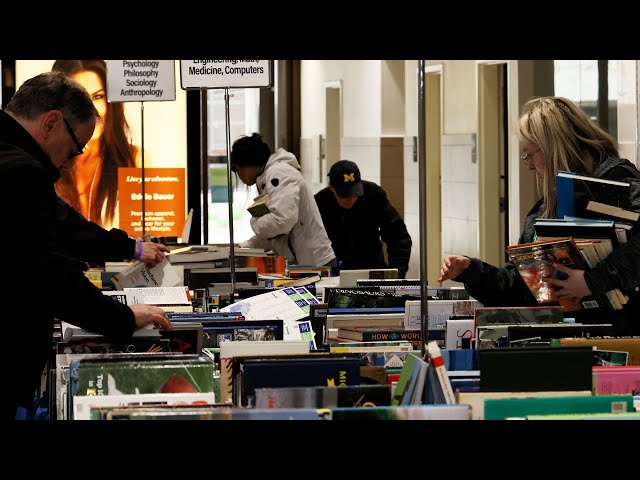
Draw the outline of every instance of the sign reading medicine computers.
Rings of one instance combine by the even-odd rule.
[[[272,61],[268,60],[181,60],[180,64],[182,89],[223,88],[268,87],[272,85]]]

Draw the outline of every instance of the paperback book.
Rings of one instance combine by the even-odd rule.
[[[555,269],[554,264],[560,264],[569,268],[584,270],[588,268],[586,261],[580,252],[573,238],[569,237],[552,240],[508,246],[507,254],[516,267],[526,285],[539,305],[561,305],[566,312],[590,308],[607,307],[606,303],[591,296],[583,298],[581,302],[568,299],[559,299],[556,292],[560,288],[544,280],[553,277],[563,280],[567,278],[566,274]]]

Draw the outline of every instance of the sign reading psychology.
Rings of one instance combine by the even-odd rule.
[[[171,101],[176,100],[174,60],[107,60],[107,97],[109,102],[158,101]]]
[[[185,168],[145,168],[145,234],[160,236],[181,236],[185,220]],[[142,195],[141,191],[142,173],[142,168],[118,168],[119,207],[119,228],[127,232],[131,236],[142,237]]]
[[[268,87],[272,85],[272,61],[268,60],[181,60],[180,64],[182,89],[199,88],[229,88],[252,87]]]

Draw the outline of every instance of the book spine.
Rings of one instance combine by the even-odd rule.
[[[445,400],[447,404],[454,404],[456,403],[454,394],[442,355],[441,351],[436,342],[429,342],[427,345],[427,351],[432,365],[435,369]]]

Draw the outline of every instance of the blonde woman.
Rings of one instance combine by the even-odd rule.
[[[530,171],[534,171],[542,198],[535,204],[526,217],[519,244],[534,241],[534,222],[536,218],[555,218],[557,206],[555,177],[559,170],[613,180],[640,178],[640,172],[628,160],[620,159],[616,141],[568,99],[560,97],[533,98],[525,104],[519,122],[519,137],[522,153],[522,160]],[[575,270],[560,265],[556,268],[569,276],[566,280],[548,278],[547,282],[561,287],[559,298],[580,300],[590,295],[603,295],[606,291],[617,288],[631,297],[623,310],[605,312],[607,322],[611,321],[619,334],[640,334],[640,296],[637,291],[640,286],[640,235],[633,235],[628,242],[619,246],[605,259],[587,271]],[[507,262],[503,268],[492,266],[476,258],[458,255],[445,257],[438,281],[451,280],[463,282],[470,294],[486,306],[535,306],[536,302],[512,262]],[[603,311],[582,310],[570,313],[577,321],[602,323]]]

